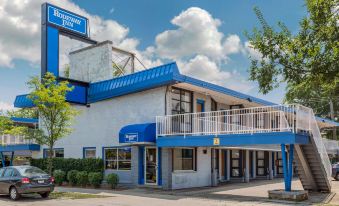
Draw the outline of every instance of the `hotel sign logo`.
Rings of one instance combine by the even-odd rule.
[[[138,133],[127,133],[129,134],[125,134],[125,142],[138,142]]]
[[[55,25],[79,34],[84,36],[88,36],[87,30],[87,19],[86,18],[67,11],[51,5],[48,5],[47,14],[48,18],[48,23],[54,24]]]

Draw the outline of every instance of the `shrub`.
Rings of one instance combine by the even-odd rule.
[[[78,171],[76,170],[72,170],[68,172],[67,175],[67,179],[69,183],[73,186],[75,186],[77,183],[77,175]]]
[[[90,172],[88,175],[88,180],[90,184],[96,188],[100,186],[101,183],[103,178],[102,173],[98,172]]]
[[[119,182],[119,176],[117,174],[113,173],[112,174],[108,174],[106,178],[107,183],[109,183],[111,185],[112,189],[115,189]]]
[[[85,187],[88,183],[88,173],[85,171],[80,171],[82,172],[77,172],[76,176],[77,182],[77,184],[82,185],[80,186]]]
[[[65,177],[66,173],[64,171],[60,170],[56,170],[53,172],[54,180],[55,178],[55,183],[59,185],[60,187],[65,179]]]
[[[104,170],[104,164],[102,159],[96,158],[98,159],[92,158],[83,159],[65,158],[53,158],[52,161],[53,166],[53,170],[61,170],[65,172],[67,174],[69,171],[74,170],[80,171],[95,172],[101,172],[101,174]],[[47,159],[30,159],[30,164],[39,168],[46,171],[47,169]]]

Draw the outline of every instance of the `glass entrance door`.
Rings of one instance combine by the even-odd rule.
[[[157,149],[153,147],[146,147],[145,150],[145,181],[146,179],[145,184],[157,184]]]

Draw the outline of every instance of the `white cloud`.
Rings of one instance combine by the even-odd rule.
[[[6,102],[0,101],[0,111],[4,111],[13,110],[14,109],[14,105],[10,104]]]
[[[233,35],[229,35],[225,40],[223,44],[223,50],[225,55],[234,54],[241,52],[243,50],[243,46],[240,39],[238,35],[232,34]]]
[[[187,62],[178,62],[178,65],[181,70],[182,74],[188,74],[200,79],[210,82],[217,83],[215,84],[223,85],[225,81],[231,77],[231,73],[225,71],[221,71],[217,64],[213,61],[212,61],[206,56],[201,55],[197,55],[197,56],[191,59]]]
[[[172,30],[167,30],[161,33],[156,36],[156,50],[160,56],[173,59],[176,58],[181,58],[187,56],[192,56],[196,54],[201,54],[205,55],[209,57],[218,57],[222,56],[222,52],[223,50],[221,42],[224,34],[217,30],[221,23],[219,19],[214,19],[208,12],[200,8],[195,7],[191,7],[172,19],[171,23],[179,27],[178,29]]]

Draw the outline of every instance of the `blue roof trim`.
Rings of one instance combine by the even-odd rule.
[[[19,144],[15,145],[4,145],[0,146],[0,152],[12,152],[25,150],[32,151],[40,151],[40,145],[36,144]]]
[[[316,120],[320,122],[331,124],[337,127],[339,127],[339,122],[334,121],[329,119],[323,118],[316,116]]]
[[[38,124],[38,119],[32,118],[24,118],[12,117],[11,120],[15,122],[21,123],[25,123]]]
[[[14,103],[14,107],[21,108],[31,108],[35,106],[32,101],[28,98],[28,94],[23,94],[25,95],[20,95],[16,96]]]
[[[176,63],[171,63],[149,69],[138,72],[124,76],[112,79],[94,83],[91,83],[89,87],[88,98],[88,103],[91,103],[119,96],[125,95],[131,93],[137,92],[162,86],[175,83],[174,80],[174,75],[179,74],[179,71]]]

